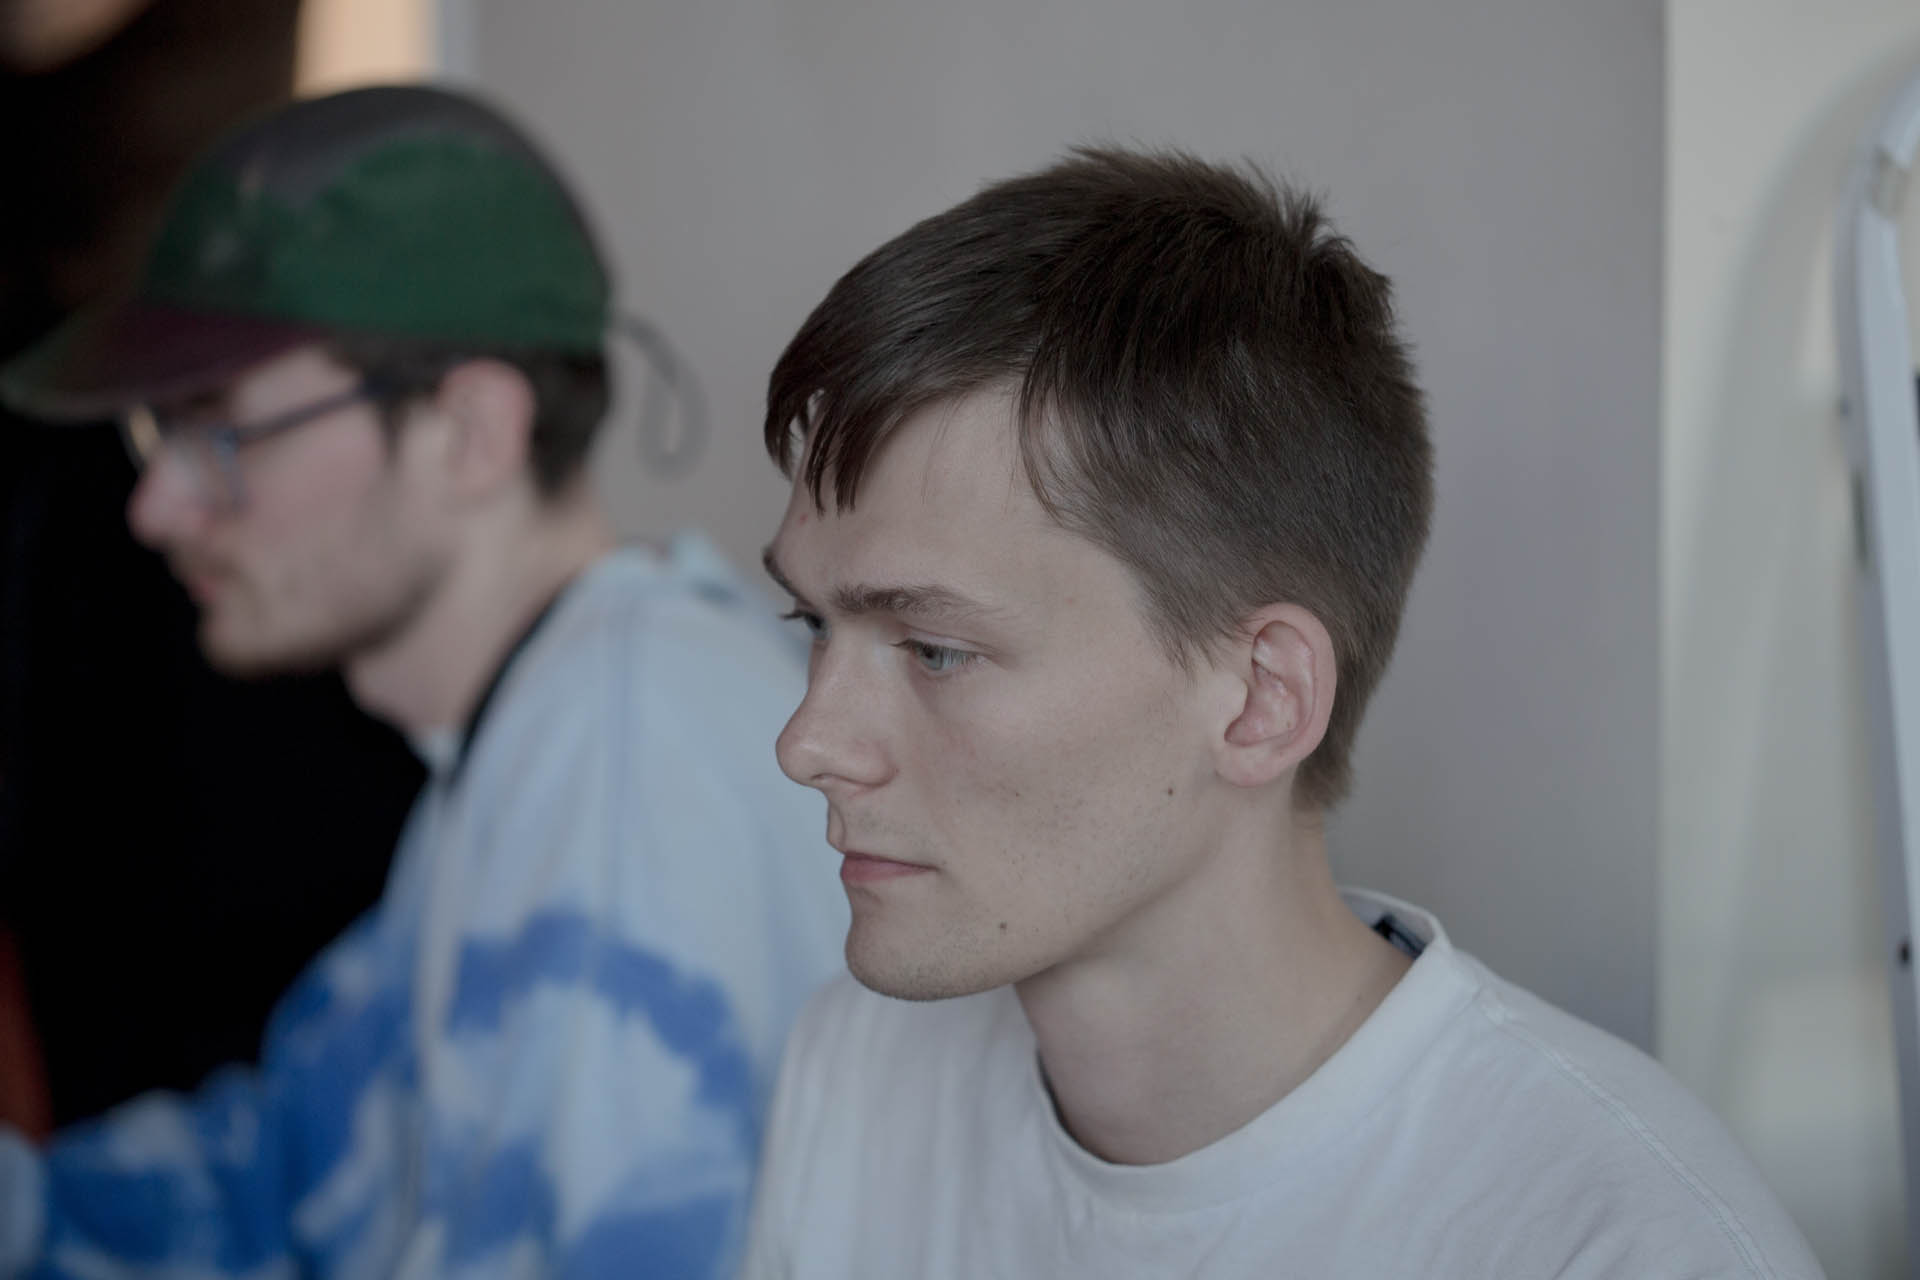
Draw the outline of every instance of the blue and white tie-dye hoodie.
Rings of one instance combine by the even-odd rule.
[[[772,742],[804,691],[800,655],[706,542],[683,536],[664,558],[635,547],[607,555],[566,590],[505,670],[470,741],[427,749],[435,769],[408,822],[383,900],[321,955],[278,1005],[257,1067],[217,1073],[194,1096],[148,1095],[60,1135],[42,1151],[0,1129],[0,1277],[318,1277],[725,1276],[735,1269],[759,1138],[783,1037],[806,994],[839,966],[846,907],[824,843],[821,799],[779,775]]]

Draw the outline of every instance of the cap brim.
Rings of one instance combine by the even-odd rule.
[[[259,317],[195,311],[135,299],[83,312],[0,368],[0,401],[23,415],[52,422],[98,421],[135,404],[178,400],[209,390],[248,367],[293,347],[326,337],[323,330]]]

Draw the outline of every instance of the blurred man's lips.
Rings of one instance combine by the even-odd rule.
[[[218,594],[224,575],[208,565],[176,559],[170,562],[169,567],[173,574],[196,603],[206,604]]]
[[[840,878],[846,883],[872,883],[930,872],[932,867],[899,861],[853,851],[844,851]]]

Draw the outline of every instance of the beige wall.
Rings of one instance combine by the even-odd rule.
[[[307,96],[371,83],[419,79],[435,70],[439,61],[436,7],[431,0],[302,0],[295,92]]]
[[[1855,143],[1902,71],[1920,67],[1920,10],[1908,0],[1673,0],[1669,7],[1662,495],[1662,784],[1658,1051],[1667,1064],[1725,1117],[1786,1201],[1834,1278],[1905,1276],[1895,1077],[1874,853],[1853,586],[1850,511],[1829,296],[1832,216]]]
[[[582,1],[443,0],[442,50],[556,140],[598,207],[632,300],[666,324],[707,377],[718,433],[695,476],[667,485],[642,474],[627,435],[606,442],[598,474],[630,531],[701,522],[743,563],[771,526],[782,489],[757,452],[763,372],[807,307],[856,254],[991,175],[1041,160],[1075,137],[1178,140],[1216,154],[1252,154],[1330,189],[1340,219],[1396,279],[1433,391],[1442,469],[1440,526],[1397,662],[1362,745],[1363,788],[1335,833],[1345,873],[1436,904],[1469,947],[1573,1009],[1644,1042],[1653,1023],[1655,842],[1658,846],[1658,1050],[1731,1124],[1806,1229],[1835,1280],[1904,1274],[1893,1068],[1870,837],[1828,295],[1829,217],[1853,139],[1902,67],[1920,61],[1920,12],[1907,0],[1678,0],[1656,5],[1372,2],[1305,13],[1211,0],[1165,14],[1148,4],[889,5],[870,0],[723,0],[703,7]]]
[[[918,217],[1082,137],[1181,142],[1215,155],[1249,154],[1331,192],[1339,220],[1396,280],[1432,393],[1441,469],[1440,522],[1395,665],[1361,744],[1362,789],[1333,832],[1343,874],[1435,905],[1465,944],[1514,978],[1634,1040],[1655,1041],[1665,1060],[1734,1126],[1838,1279],[1904,1274],[1894,1083],[1871,852],[1827,284],[1828,219],[1853,139],[1902,65],[1920,61],[1920,12],[1907,0],[1678,0],[1621,4],[1376,0],[1344,6],[988,0],[965,6],[850,0],[723,0],[697,7],[601,0],[443,0],[442,49],[555,142],[595,204],[631,301],[664,323],[706,377],[717,431],[698,472],[669,484],[643,474],[629,433],[605,442],[598,477],[630,532],[701,523],[744,565],[773,525],[782,493],[756,444],[764,372],[808,307],[853,258]]]
[[[460,29],[445,35],[481,81],[553,142],[597,209],[629,300],[663,323],[707,380],[717,433],[698,472],[670,484],[643,475],[628,424],[604,442],[598,476],[629,531],[705,524],[738,562],[752,565],[784,495],[757,442],[766,371],[808,310],[856,256],[991,178],[1040,163],[1080,138],[1182,143],[1216,157],[1251,156],[1331,194],[1332,212],[1370,258],[1393,276],[1431,396],[1439,459],[1437,526],[1395,661],[1359,743],[1360,788],[1332,832],[1340,875],[1435,907],[1462,944],[1511,977],[1642,1044],[1652,1041],[1657,712],[1658,363],[1662,42],[1659,0],[1374,0],[1281,6],[1261,0],[923,0],[712,0],[698,5],[607,0],[459,0]]]

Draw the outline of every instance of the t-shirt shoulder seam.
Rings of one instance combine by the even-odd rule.
[[[1733,1210],[1700,1179],[1688,1164],[1664,1142],[1633,1108],[1586,1072],[1567,1055],[1525,1025],[1523,1018],[1492,989],[1483,986],[1473,1005],[1495,1030],[1516,1040],[1546,1060],[1556,1072],[1593,1100],[1629,1135],[1665,1167],[1671,1176],[1690,1192],[1714,1222],[1747,1271],[1760,1280],[1778,1280],[1778,1276]]]

